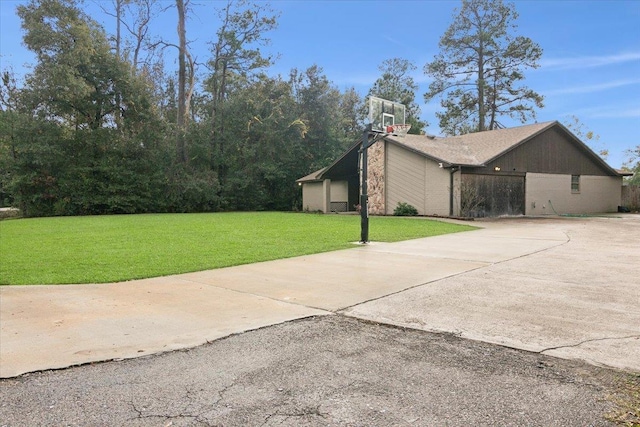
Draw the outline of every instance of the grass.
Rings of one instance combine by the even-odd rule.
[[[103,283],[191,272],[349,248],[360,238],[360,217],[353,215],[323,215],[288,213],[263,212],[256,213],[166,214],[70,217],[0,220],[0,285]],[[470,230],[474,227],[424,219],[389,217],[370,217],[370,240],[390,242]]]
[[[616,386],[609,399],[615,406],[613,411],[606,416],[608,420],[624,427],[640,427],[640,374],[621,374],[616,382]]]

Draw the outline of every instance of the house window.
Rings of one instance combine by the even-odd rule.
[[[574,193],[580,193],[580,175],[572,175],[571,178],[571,192]]]

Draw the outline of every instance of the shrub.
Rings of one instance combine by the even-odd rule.
[[[401,202],[400,201],[394,211],[394,215],[397,216],[414,216],[418,215],[418,213],[417,209],[413,206],[407,203]]]

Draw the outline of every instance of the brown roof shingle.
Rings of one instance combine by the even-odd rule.
[[[553,121],[521,126],[512,128],[473,133],[449,137],[431,137],[423,135],[406,135],[405,137],[389,136],[386,139],[392,142],[406,147],[412,150],[426,155],[436,160],[451,164],[473,166],[481,166],[496,157],[522,143],[557,123]]]

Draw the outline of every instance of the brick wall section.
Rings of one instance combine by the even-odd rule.
[[[382,215],[386,214],[385,207],[385,141],[378,141],[368,149],[368,183],[369,205],[369,213],[373,215]]]

